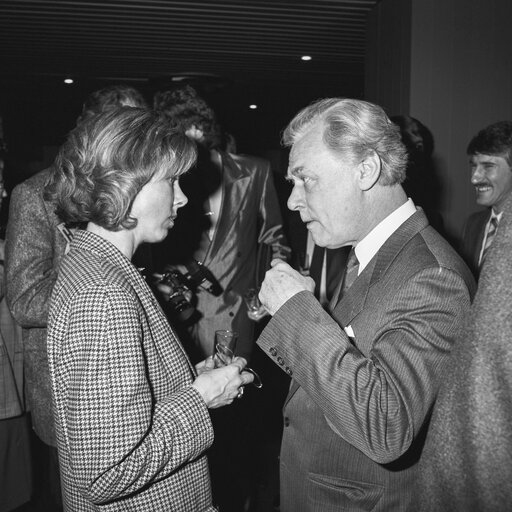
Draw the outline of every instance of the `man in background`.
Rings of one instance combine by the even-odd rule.
[[[180,212],[172,231],[154,255],[164,265],[176,266],[187,272],[192,267],[203,269],[221,287],[216,294],[197,286],[196,305],[197,315],[188,326],[189,346],[186,346],[186,333],[181,330],[179,334],[194,362],[213,354],[214,331],[222,329],[236,330],[239,334],[236,350],[237,355],[249,359],[253,351],[255,322],[248,317],[244,296],[248,290],[257,286],[257,277],[273,258],[288,259],[290,251],[284,235],[282,219],[269,161],[257,157],[228,153],[222,150],[223,134],[214,111],[192,86],[186,86],[158,92],[154,99],[154,107],[165,114],[171,122],[198,143],[198,161],[196,167],[183,176],[180,183],[189,202]],[[247,434],[251,429],[251,418],[257,421],[248,392],[246,398],[223,410],[215,411],[212,416],[216,439],[210,452],[210,464],[214,501],[222,512],[241,512],[248,498],[252,466],[247,464],[251,447],[258,441]]]
[[[475,187],[476,197],[476,203],[486,208],[471,215],[467,221],[463,231],[461,253],[477,278],[487,253],[497,233],[502,216],[503,205],[512,191],[512,121],[502,121],[490,125],[480,131],[470,142],[467,149],[471,173],[471,184]]]
[[[330,248],[352,245],[338,299],[334,299],[332,313],[325,311],[313,294],[314,282],[276,259],[262,284],[260,298],[272,317],[257,343],[277,365],[293,376],[284,411],[284,430],[280,462],[282,512],[309,512],[315,510],[345,510],[402,511],[408,508],[428,420],[453,342],[462,328],[475,285],[470,272],[448,243],[429,225],[423,210],[417,210],[400,185],[405,176],[406,154],[398,129],[380,107],[363,101],[333,98],[319,101],[300,112],[284,131],[284,143],[291,146],[288,174],[294,185],[287,207],[298,211],[317,245]]]

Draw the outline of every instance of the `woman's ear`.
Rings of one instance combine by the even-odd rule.
[[[380,158],[376,152],[372,151],[370,154],[363,158],[359,165],[358,178],[360,189],[365,191],[371,189],[377,182],[381,173],[382,164]]]

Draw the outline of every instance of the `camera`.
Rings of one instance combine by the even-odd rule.
[[[176,316],[179,321],[184,322],[188,320],[193,314],[195,309],[191,301],[193,296],[193,293],[187,285],[187,279],[182,273],[177,270],[168,270],[157,283],[163,284],[169,287],[171,291],[167,301],[171,308],[172,313]]]
[[[167,286],[172,290],[167,300],[173,313],[179,321],[184,322],[190,319],[195,312],[195,308],[193,302],[194,293],[200,288],[215,296],[219,296],[223,291],[221,285],[213,275],[210,270],[201,263],[193,260],[184,265],[188,273],[183,273],[176,268],[172,268],[168,267],[158,282]]]

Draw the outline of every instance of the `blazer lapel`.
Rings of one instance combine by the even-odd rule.
[[[218,220],[217,225],[212,242],[205,258],[205,263],[213,259],[221,247],[222,247],[231,227],[237,216],[248,190],[247,184],[250,178],[248,172],[238,166],[232,158],[226,153],[221,153],[223,168],[223,196],[220,216]]]
[[[347,291],[345,295],[334,309],[333,316],[340,321],[343,327],[350,325],[352,321],[361,311],[364,307],[370,288],[377,282],[386,271],[406,244],[420,231],[429,225],[426,217],[422,210],[419,210],[410,217],[389,237],[369,263]]]

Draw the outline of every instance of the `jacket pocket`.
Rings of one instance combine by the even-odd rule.
[[[384,490],[384,486],[369,483],[338,478],[330,476],[313,473],[309,473],[307,486],[308,486],[307,497],[308,495],[309,509],[312,512],[336,512],[345,511],[349,512],[364,511],[372,511],[380,500]]]

